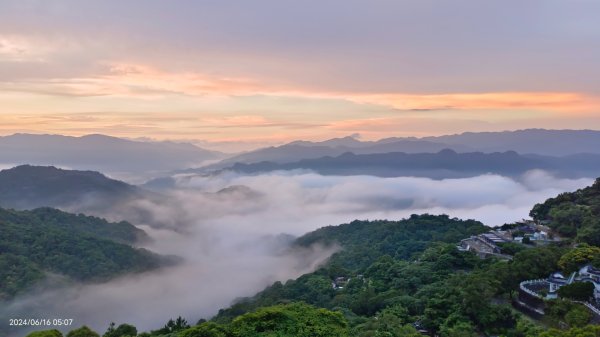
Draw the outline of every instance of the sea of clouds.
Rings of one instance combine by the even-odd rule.
[[[144,209],[153,224],[135,223],[154,239],[144,247],[159,253],[178,255],[184,259],[180,265],[153,272],[119,278],[106,283],[42,288],[0,308],[0,317],[74,318],[76,327],[85,324],[103,333],[109,322],[134,324],[141,330],[158,329],[170,318],[181,315],[192,323],[201,318],[209,318],[238,297],[250,296],[277,280],[284,281],[314,270],[339,248],[317,246],[304,249],[290,249],[290,240],[283,233],[297,236],[324,226],[341,224],[357,219],[381,219],[398,220],[414,213],[447,214],[452,217],[477,219],[490,227],[525,218],[534,204],[565,191],[570,191],[592,184],[592,179],[558,179],[542,171],[531,171],[516,179],[495,175],[485,175],[469,178],[436,180],[410,177],[384,178],[369,176],[326,176],[304,171],[290,171],[248,176],[228,172],[207,176],[177,176],[174,188],[158,192],[168,197],[169,203],[146,200],[130,200],[131,208]],[[113,220],[128,220],[128,213],[108,213],[104,215]],[[16,330],[13,335],[18,336],[25,330]]]

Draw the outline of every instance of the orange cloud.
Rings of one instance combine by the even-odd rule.
[[[113,64],[110,68],[110,74],[96,79],[97,84],[103,83],[107,93],[111,90],[115,93],[134,95],[154,95],[158,93],[177,93],[189,95],[217,95],[221,96],[252,95],[284,96],[329,99],[341,99],[363,104],[376,104],[404,110],[433,109],[539,109],[550,111],[586,111],[600,107],[598,98],[570,92],[509,92],[438,94],[413,94],[393,93],[373,94],[320,92],[304,88],[282,88],[246,78],[227,77],[194,73],[170,73],[146,66],[131,64]]]
[[[598,98],[576,93],[546,92],[504,92],[502,93],[473,93],[451,94],[424,94],[420,95],[410,94],[386,94],[352,95],[347,99],[360,103],[380,104],[403,110],[437,110],[460,109],[528,109],[552,111],[580,111],[597,110],[600,106]]]
[[[145,65],[130,63],[106,63],[106,73],[91,77],[41,80],[35,80],[1,85],[5,90],[31,92],[54,95],[91,96],[120,96],[151,99],[174,94],[193,96],[218,96],[222,97],[255,95],[344,100],[356,103],[380,105],[402,110],[497,109],[528,109],[548,111],[573,112],[597,111],[600,106],[600,98],[572,92],[502,92],[430,94],[331,92],[316,91],[309,88],[286,88],[252,79],[241,77],[220,76],[215,74],[205,74],[194,72],[169,72]]]
[[[203,95],[207,94],[228,95],[246,94],[250,92],[262,91],[263,89],[259,84],[249,79],[243,78],[234,78],[190,72],[180,73],[171,73],[147,66],[134,64],[113,64],[109,66],[109,74],[97,78],[95,82],[107,84],[114,94],[153,95],[163,93],[174,93],[190,95]]]
[[[240,116],[233,116],[218,118],[206,118],[202,119],[202,124],[207,126],[218,127],[261,127],[268,126],[277,125],[277,123],[266,118],[262,116],[244,115]]]

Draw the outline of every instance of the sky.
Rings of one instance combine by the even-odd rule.
[[[192,1],[118,0],[87,1],[1,0],[0,5],[0,136],[20,132],[77,135],[99,133],[122,137],[181,140],[220,145],[243,143],[252,146],[280,143],[297,139],[319,140],[359,133],[365,140],[394,136],[426,136],[472,131],[493,131],[529,128],[576,129],[600,129],[600,2],[593,0],[465,0],[445,1],[423,0],[362,0],[295,1],[279,0],[233,1]]]

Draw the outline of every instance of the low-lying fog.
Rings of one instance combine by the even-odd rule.
[[[501,176],[487,175],[462,179],[433,180],[425,178],[381,178],[369,176],[325,176],[304,172],[283,172],[252,176],[241,176],[231,173],[208,177],[178,177],[177,188],[166,192],[173,201],[173,205],[157,205],[147,201],[134,201],[137,207],[145,207],[155,222],[164,223],[166,228],[157,229],[139,223],[155,240],[146,247],[158,253],[180,255],[186,260],[183,264],[156,272],[121,278],[107,283],[51,290],[22,297],[0,310],[1,317],[74,318],[76,327],[85,324],[103,333],[110,321],[135,324],[140,331],[159,328],[170,318],[180,315],[193,324],[200,318],[208,318],[240,296],[250,296],[276,280],[286,280],[310,271],[325,260],[338,247],[314,247],[304,250],[287,250],[289,239],[279,233],[299,235],[326,225],[335,225],[357,219],[400,219],[414,213],[446,213],[453,217],[478,219],[491,227],[524,218],[534,204],[561,192],[574,190],[593,183],[591,179],[557,179],[542,171],[532,171],[517,180]],[[177,225],[178,232],[170,230]]]

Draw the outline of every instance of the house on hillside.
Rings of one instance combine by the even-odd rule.
[[[535,226],[527,224],[528,225],[522,225],[517,227],[516,230],[522,232],[526,234],[532,235],[537,232],[537,228]]]
[[[494,231],[490,231],[492,232],[485,233],[480,235],[480,237],[488,242],[493,244],[496,245],[502,243],[507,242],[507,240],[496,232]]]
[[[547,298],[557,298],[557,292],[559,288],[570,283],[568,281],[568,278],[563,275],[563,273],[559,272],[554,272],[549,276],[547,280],[549,288],[548,289],[548,293],[546,297]]]
[[[460,244],[458,248],[462,251],[470,251],[475,253],[482,258],[488,256],[486,255],[500,254],[501,251],[499,247],[495,244],[486,240],[479,236],[472,236],[468,238],[461,240]]]
[[[594,295],[597,301],[600,301],[600,269],[594,267],[589,264],[580,269],[579,274],[584,283],[585,281],[594,283],[595,286]]]
[[[347,278],[343,276],[338,276],[340,277],[335,277],[333,281],[332,280],[332,285],[333,289],[337,290],[341,290],[344,289],[344,288],[351,279],[352,278]]]
[[[540,232],[536,232],[532,235],[531,240],[538,241],[547,241],[549,238],[548,233],[544,231],[538,231]]]
[[[559,288],[565,285],[571,284],[575,282],[588,282],[593,283],[595,288],[594,293],[594,297],[596,301],[600,301],[600,270],[593,267],[589,264],[588,264],[580,268],[578,272],[574,272],[570,275],[568,277],[559,272],[552,273],[546,280],[548,285],[546,298],[550,299],[558,297],[557,293]]]
[[[523,243],[523,239],[527,238],[528,241],[534,241],[539,244],[544,244],[550,242],[562,240],[549,227],[530,220],[523,219],[522,221],[519,221],[512,224],[506,224],[501,228],[506,229],[506,234],[512,237],[512,241]]]
[[[529,280],[521,282],[519,286],[519,293],[517,303],[521,308],[534,315],[540,317],[544,316],[544,310],[546,306],[545,299],[553,299],[558,297],[558,290],[562,287],[577,282],[591,282],[594,286],[593,298],[588,301],[580,302],[590,310],[597,319],[600,319],[600,270],[594,268],[590,265],[585,265],[575,272],[568,276],[568,277],[560,272],[554,272],[545,279]]]
[[[505,242],[509,242],[501,234],[495,231],[490,231],[490,232],[471,237],[461,240],[460,244],[457,248],[462,251],[470,251],[475,253],[481,258],[485,258],[489,256],[497,256],[502,258],[506,258],[507,256],[501,254],[501,248],[497,245]]]

